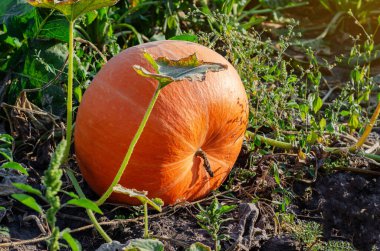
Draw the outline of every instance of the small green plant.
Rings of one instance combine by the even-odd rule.
[[[137,199],[141,202],[144,207],[144,238],[149,238],[148,215],[148,205],[152,206],[153,208],[159,212],[161,212],[163,204],[164,204],[162,200],[158,198],[150,199],[147,196],[147,192],[135,191],[137,190],[132,189],[128,189],[118,184],[114,187],[113,188],[113,192],[118,193],[124,194]]]
[[[306,250],[315,251],[321,251],[325,250],[334,251],[341,251],[345,250],[350,251],[356,250],[351,243],[344,241],[322,241],[323,233],[321,225],[319,223],[311,221],[296,220],[294,215],[282,214],[281,216],[283,228],[290,232],[295,239],[296,240],[303,245]]]
[[[0,168],[2,168],[13,169],[19,171],[21,174],[28,175],[27,171],[22,165],[18,163],[13,160],[12,145],[14,141],[13,137],[11,135],[7,134],[0,134],[0,154],[4,160],[2,160]]]
[[[210,247],[198,242],[195,242],[197,243],[193,243],[188,249],[185,250],[188,251],[211,251],[211,248]]]
[[[223,240],[228,240],[229,236],[221,233],[222,224],[227,221],[232,219],[228,218],[222,219],[226,214],[234,210],[238,206],[234,205],[223,205],[219,202],[217,198],[215,197],[209,206],[205,208],[198,204],[199,212],[196,216],[198,223],[202,229],[206,230],[211,236],[214,241],[214,247],[216,251],[221,250],[220,241]]]
[[[44,215],[50,229],[51,235],[48,241],[49,250],[55,251],[60,249],[59,239],[63,238],[68,243],[73,250],[81,250],[81,246],[70,234],[69,229],[60,230],[56,224],[56,215],[59,210],[68,205],[72,205],[92,210],[98,213],[102,213],[100,209],[92,201],[85,199],[80,199],[75,193],[67,193],[61,190],[62,180],[61,180],[63,172],[60,167],[64,160],[64,152],[66,148],[66,142],[64,139],[58,146],[51,159],[48,169],[44,172],[43,183],[46,189],[44,193],[37,189],[36,189],[29,185],[22,183],[12,183],[17,188],[25,193],[20,193],[12,194],[12,198],[16,200],[40,214]],[[73,198],[69,200],[66,203],[62,204],[59,196],[58,195],[62,191]],[[44,211],[41,206],[33,196],[37,197],[42,200],[47,202],[49,206],[48,210]]]

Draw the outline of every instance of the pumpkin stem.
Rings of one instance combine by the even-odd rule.
[[[207,172],[210,176],[210,177],[214,177],[214,174],[212,170],[207,156],[205,152],[200,148],[199,148],[197,152],[195,154],[196,158],[198,156],[202,158],[204,161],[203,165]]]
[[[68,67],[68,72],[67,95],[67,99],[66,103],[67,107],[66,132],[66,139],[67,143],[64,155],[64,160],[66,161],[68,157],[70,152],[72,134],[72,130],[73,106],[73,81],[74,53],[74,28],[75,20],[71,20],[73,21],[69,21],[69,44]]]

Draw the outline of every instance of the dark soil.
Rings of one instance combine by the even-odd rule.
[[[347,240],[352,241],[355,247],[360,250],[380,250],[380,177],[366,176],[348,173],[336,173],[319,178],[313,188],[313,197],[308,201],[300,202],[299,206],[302,208],[304,213],[322,214],[321,223],[323,223],[324,235],[325,239]],[[305,186],[298,184],[295,188],[299,194],[303,194]]]
[[[380,245],[380,179],[375,177],[341,172],[322,176],[312,185],[313,192],[312,197],[307,200],[301,198],[295,202],[301,217],[319,216],[324,229],[324,239],[352,241],[358,250],[376,250]],[[230,215],[231,220],[224,224],[224,231],[232,237],[229,241],[222,242],[223,250],[302,250],[302,246],[287,235],[270,237],[272,229],[267,225],[271,225],[258,208],[254,204],[240,203],[239,209]],[[199,227],[194,216],[197,212],[197,206],[189,204],[175,207],[167,207],[161,215],[151,212],[150,231],[164,242],[167,250],[183,250],[193,242],[201,242],[212,247],[214,243],[207,232]],[[30,211],[17,203],[12,204],[3,196],[0,200],[0,204],[8,208],[7,214],[1,217],[0,224],[9,228],[10,238],[0,234],[2,242],[33,239],[43,236],[34,220],[25,221],[24,216],[32,214]],[[100,220],[112,238],[124,243],[133,238],[141,238],[143,233],[143,225],[141,215],[134,219],[114,220],[119,217],[129,215],[137,210],[123,206],[118,208],[113,205],[107,205],[104,211],[105,215]],[[63,210],[59,216],[59,224],[61,228],[68,227],[72,229],[76,229],[89,224],[86,216],[83,210],[69,208]],[[102,240],[92,228],[72,234],[82,243],[84,250],[94,250],[102,244]],[[9,248],[0,248],[0,250],[45,250],[47,245],[43,242]],[[305,184],[298,183],[294,185],[294,191],[301,196],[307,187]],[[212,198],[201,203],[206,206]],[[238,246],[247,248],[238,249]]]

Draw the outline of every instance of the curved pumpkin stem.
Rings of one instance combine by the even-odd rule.
[[[211,166],[209,162],[208,158],[205,152],[204,152],[200,147],[196,153],[195,152],[195,157],[199,156],[200,157],[204,160],[204,161],[203,165],[207,172],[210,176],[210,177],[214,177],[214,174],[211,168]]]

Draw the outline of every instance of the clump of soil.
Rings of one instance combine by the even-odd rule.
[[[352,241],[355,247],[361,250],[380,250],[380,177],[366,176],[355,174],[342,172],[320,177],[314,186],[313,198],[304,205],[307,210],[320,212],[322,216],[321,221],[324,231],[324,236],[326,239],[345,240]]]

